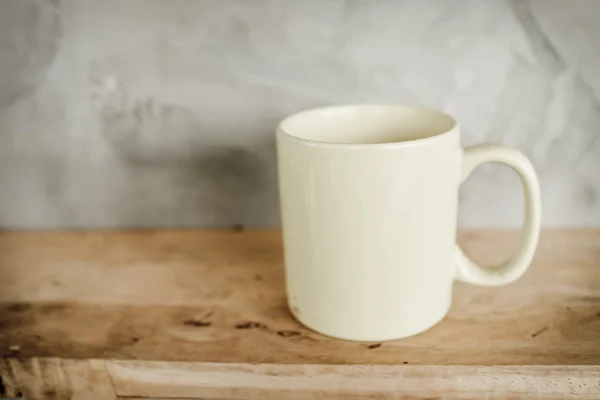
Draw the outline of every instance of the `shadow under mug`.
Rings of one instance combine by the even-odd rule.
[[[485,145],[461,149],[459,125],[450,115],[430,109],[392,105],[347,105],[308,110],[282,120],[276,132],[288,302],[295,317],[306,326],[325,335],[349,340],[378,341],[408,337],[428,329],[444,318],[450,308],[453,283],[456,279],[479,285],[503,285],[518,279],[531,263],[539,237],[541,210],[539,183],[532,165],[523,154],[513,149]],[[513,168],[521,178],[525,194],[525,215],[521,243],[516,253],[505,264],[492,268],[484,268],[470,261],[456,244],[456,228],[459,186],[475,167],[484,162],[498,162]]]

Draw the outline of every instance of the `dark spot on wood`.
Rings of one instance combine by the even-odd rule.
[[[408,362],[406,361],[404,361],[403,364],[408,364]]]
[[[245,225],[238,223],[233,225],[232,230],[237,233],[240,233],[245,231]]]
[[[10,312],[22,312],[28,310],[32,307],[30,304],[20,303],[14,303],[16,304],[12,304],[6,309]]]
[[[235,326],[236,329],[252,329],[259,328],[263,329],[267,328],[266,325],[256,322],[248,322],[244,323],[240,323]]]
[[[34,335],[34,339],[37,341],[38,341],[42,340],[42,336],[38,335]]]
[[[16,394],[17,398],[22,398],[23,396],[22,392],[18,391]]]
[[[6,394],[6,388],[4,384],[2,376],[0,374],[0,396],[4,397]]]
[[[596,313],[596,316],[599,317],[600,317],[600,312]]]
[[[546,327],[543,328],[531,334],[531,337],[534,338],[541,334],[542,333],[548,330],[550,328],[546,326]]]
[[[183,324],[187,326],[198,327],[210,327],[212,324],[212,322],[208,321],[204,321],[192,319],[190,319],[183,322]]]
[[[140,338],[136,337],[134,337],[130,340],[134,343],[136,343],[140,341]]]
[[[380,343],[376,343],[378,344],[373,344],[368,346],[369,349],[376,349],[382,346],[382,344]]]
[[[258,274],[254,275],[254,280],[258,282],[261,281],[262,281],[262,275]]]
[[[300,332],[291,330],[281,330],[277,332],[278,335],[284,337],[288,337],[299,336],[300,334]]]
[[[45,398],[55,398],[56,394],[57,394],[54,390],[50,389],[46,389],[48,390],[44,390],[44,394]]]

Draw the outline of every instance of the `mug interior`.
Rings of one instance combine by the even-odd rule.
[[[339,144],[374,144],[397,143],[428,138],[451,131],[456,125],[456,121],[450,116],[442,112],[426,108],[401,106],[397,105],[360,105],[356,106],[339,106],[320,108],[305,111],[291,116],[282,121],[279,127],[281,132],[299,139],[324,143]]]

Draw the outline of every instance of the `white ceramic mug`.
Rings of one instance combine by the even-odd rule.
[[[277,143],[288,300],[291,311],[301,323],[314,330],[333,337],[352,340],[379,341],[407,337],[428,329],[444,318],[450,308],[453,281],[457,279],[480,285],[502,285],[514,281],[525,272],[532,260],[538,240],[541,216],[539,185],[534,169],[528,159],[518,151],[496,146],[477,146],[463,150],[460,146],[460,128],[450,115],[430,109],[390,105],[357,105],[328,107],[301,112],[284,120],[278,127]],[[525,213],[522,242],[517,252],[508,262],[495,268],[484,268],[470,261],[456,244],[457,201],[459,185],[475,167],[484,162],[496,162],[508,165],[520,175],[525,194]]]

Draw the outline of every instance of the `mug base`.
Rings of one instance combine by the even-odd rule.
[[[292,307],[288,303],[288,307],[291,313],[297,321],[307,328],[315,332],[331,338],[349,341],[362,342],[380,342],[396,340],[408,338],[424,332],[432,328],[445,319],[450,309],[450,305],[445,309],[443,313],[435,318],[428,324],[420,328],[413,331],[408,331],[398,335],[373,335],[368,337],[347,335],[340,335],[324,331],[303,320],[302,317],[297,314]]]

